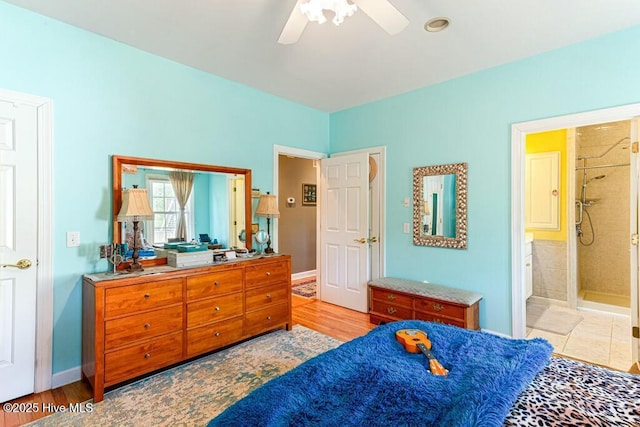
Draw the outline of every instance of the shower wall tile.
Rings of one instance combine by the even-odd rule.
[[[533,296],[549,298],[563,301],[567,300],[567,243],[562,241],[540,240],[534,240],[532,247],[533,269]]]
[[[630,296],[630,255],[629,251],[630,235],[630,195],[629,176],[630,170],[628,166],[587,169],[586,200],[594,202],[586,209],[582,225],[583,235],[577,246],[578,256],[579,291],[592,291],[624,296]],[[586,166],[618,164],[628,164],[630,160],[629,140],[624,141],[607,153],[614,143],[630,135],[630,121],[608,123],[607,131],[603,132],[598,126],[579,127],[576,142],[576,152],[578,156],[601,155],[606,152],[601,158],[586,160]],[[584,175],[581,169],[576,174],[576,200],[581,198]],[[578,160],[575,166],[585,166],[585,160]],[[603,175],[604,178],[594,179]]]

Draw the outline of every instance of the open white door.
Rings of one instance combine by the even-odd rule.
[[[37,108],[31,105],[10,102],[0,99],[0,403],[27,394],[34,392],[36,308],[38,237],[38,214],[37,119]]]
[[[368,153],[362,152],[320,160],[321,168],[320,227],[321,231],[320,258],[320,287],[322,300],[334,304],[362,312],[368,312],[368,289],[369,259],[368,254],[369,212]]]

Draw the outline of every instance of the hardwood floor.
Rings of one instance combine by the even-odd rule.
[[[368,322],[368,315],[316,300],[300,297],[294,295],[292,307],[293,325],[298,324],[342,341],[347,341],[366,333],[375,326]],[[70,404],[84,402],[92,397],[91,390],[89,386],[83,382],[79,381],[74,383],[40,393],[28,395],[10,402],[15,406],[22,405],[22,409],[37,408],[39,412],[7,412],[0,409],[0,427],[10,427],[19,426],[53,413],[56,406],[68,408]]]

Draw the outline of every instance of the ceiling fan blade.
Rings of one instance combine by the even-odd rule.
[[[292,44],[298,41],[308,22],[307,17],[302,12],[300,8],[300,3],[304,0],[298,0],[295,5],[288,19],[278,40],[278,43],[283,44]]]
[[[394,35],[400,32],[409,24],[409,20],[403,15],[387,0],[355,0],[355,4],[376,23],[382,27],[385,31],[391,35]]]

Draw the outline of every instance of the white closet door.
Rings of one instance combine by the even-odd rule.
[[[526,155],[525,223],[527,229],[560,230],[559,206],[560,178],[560,151],[549,152]]]

